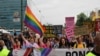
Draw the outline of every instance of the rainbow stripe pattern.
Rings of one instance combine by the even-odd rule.
[[[36,33],[40,34],[42,36],[45,30],[45,28],[43,26],[38,20],[32,12],[31,7],[33,7],[33,6],[28,3],[26,3],[30,5],[27,5],[26,7],[25,16],[24,23],[25,25]],[[31,2],[33,0],[27,0],[27,2]]]
[[[41,51],[41,56],[48,56],[48,55],[51,51],[53,49],[49,48],[42,48],[38,49]]]

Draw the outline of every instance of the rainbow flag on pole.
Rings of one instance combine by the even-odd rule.
[[[27,4],[25,14],[25,18],[24,23],[25,25],[36,33],[40,34],[42,37],[42,33],[43,34],[45,30],[43,26],[38,20],[35,16],[32,9],[34,7],[33,2],[32,0],[27,0]]]

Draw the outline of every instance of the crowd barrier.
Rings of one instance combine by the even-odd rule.
[[[43,48],[39,49],[30,49],[32,50],[30,54],[32,56],[85,56],[87,52],[92,50],[94,48],[90,48],[78,49],[52,49],[46,48],[42,49]],[[14,49],[13,52],[13,56],[27,56],[28,53],[29,55],[30,50],[28,49],[22,49],[18,50]]]

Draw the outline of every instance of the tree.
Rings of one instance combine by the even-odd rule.
[[[88,18],[87,17],[84,13],[81,13],[78,15],[77,16],[76,26],[82,26],[84,21]]]
[[[85,21],[88,22],[92,22],[92,20],[89,16],[88,19],[87,17]]]

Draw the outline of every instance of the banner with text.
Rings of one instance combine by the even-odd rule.
[[[84,49],[52,49],[52,50],[49,54],[48,56],[85,56],[87,52],[93,49],[93,48],[90,49],[86,48]]]
[[[33,56],[85,56],[87,52],[92,50],[94,48],[90,48],[78,49],[50,49],[46,48],[48,49],[41,49],[43,50],[37,49],[33,49],[33,53],[32,51],[31,54]],[[26,50],[24,49],[20,49],[22,50],[13,50],[13,56],[24,56]],[[27,54],[26,53],[26,55],[27,55]]]

